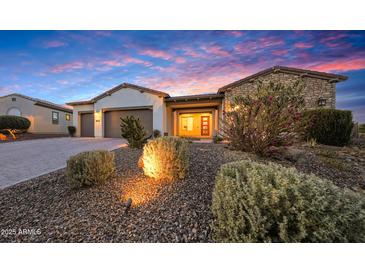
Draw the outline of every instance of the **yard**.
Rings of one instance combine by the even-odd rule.
[[[212,192],[215,182],[215,177],[220,166],[224,163],[246,158],[252,158],[259,161],[268,161],[268,158],[259,158],[253,154],[228,150],[223,144],[206,144],[190,143],[190,162],[188,174],[184,179],[169,183],[165,181],[156,181],[145,176],[136,163],[143,150],[124,148],[115,150],[118,176],[104,185],[83,188],[79,190],[70,189],[65,179],[64,169],[58,171],[0,191],[0,216],[1,242],[212,242],[211,233],[212,216],[211,209]],[[300,170],[307,173],[313,172],[319,177],[331,179],[338,185],[356,190],[365,188],[364,168],[365,162],[364,148],[362,144],[350,147],[338,148],[317,145],[313,149],[304,144],[295,148],[291,154],[279,159],[269,159],[287,166],[295,166]],[[129,197],[133,200],[130,210],[126,212],[126,203]]]

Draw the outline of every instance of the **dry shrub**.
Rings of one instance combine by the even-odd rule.
[[[217,176],[213,197],[212,211],[214,216],[213,237],[217,242],[365,242],[365,197],[363,192],[357,193],[348,189],[338,187],[329,181],[321,179],[313,175],[307,175],[299,172],[294,168],[286,168],[276,164],[262,164],[246,160],[226,164],[222,166]]]
[[[66,173],[68,182],[72,188],[79,188],[83,186],[87,186],[97,184],[101,184],[112,178],[115,174],[115,168],[114,153],[107,151],[100,150],[98,151],[89,151],[80,153],[74,156],[71,156],[67,162],[67,169]]]
[[[279,147],[291,145],[297,137],[297,130],[299,121],[301,117],[301,111],[304,105],[304,101],[301,93],[303,89],[303,84],[299,82],[287,85],[282,83],[270,82],[268,83],[258,82],[256,90],[253,90],[245,96],[235,96],[230,103],[230,107],[225,114],[225,119],[222,121],[224,138],[228,140],[232,149],[247,151],[266,156],[276,153]]]
[[[144,146],[142,158],[138,165],[142,165],[145,175],[157,179],[164,179],[172,181],[172,180],[184,177],[186,172],[188,168],[189,161],[188,154],[188,141],[180,138],[172,137],[161,137],[150,141]]]

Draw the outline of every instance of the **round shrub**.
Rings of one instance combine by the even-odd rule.
[[[18,130],[25,131],[29,128],[31,124],[30,120],[24,117],[19,116],[7,115],[0,115],[0,130],[8,129],[13,130]]]
[[[188,142],[184,139],[173,137],[161,137],[152,140],[147,143],[144,147],[142,156],[139,165],[143,167],[144,174],[150,177],[157,179],[164,179],[172,181],[172,180],[184,177],[188,168],[189,163],[188,148]]]
[[[73,137],[74,137],[74,136],[76,132],[76,127],[72,126],[68,126],[68,131],[70,136]]]
[[[303,113],[303,121],[304,135],[305,139],[315,139],[319,143],[327,145],[340,146],[346,145],[350,142],[351,138],[351,134],[353,126],[352,117],[352,111],[329,109],[316,109],[314,110],[308,110]]]
[[[365,242],[365,200],[363,192],[357,193],[347,189],[337,187],[329,181],[321,179],[313,175],[307,175],[299,172],[294,168],[286,168],[276,164],[263,164],[247,160],[226,164],[222,166],[217,176],[213,196],[212,210],[214,218],[213,233],[214,240],[218,242]]]
[[[88,186],[96,184],[100,184],[104,183],[110,179],[115,175],[115,168],[114,153],[108,151],[100,150],[98,151],[91,151],[83,152],[73,156],[71,156],[67,162],[67,169],[66,171],[67,181],[72,188],[79,188],[83,186]]]

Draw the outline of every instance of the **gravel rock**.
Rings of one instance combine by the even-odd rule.
[[[212,218],[210,207],[215,176],[221,164],[235,159],[229,157],[222,145],[191,143],[190,148],[190,169],[185,179],[170,183],[163,181],[158,182],[145,176],[137,164],[142,151],[137,149],[123,148],[115,151],[118,177],[103,185],[85,188],[78,190],[70,189],[66,181],[64,169],[0,191],[0,227],[2,231],[8,232],[0,236],[0,242],[211,242],[210,229]],[[39,234],[19,234],[18,229],[38,229]],[[132,198],[132,205],[128,212],[124,212],[128,198]]]
[[[5,189],[0,191],[0,242],[211,242],[211,226],[212,222],[211,201],[215,178],[220,166],[225,163],[248,158],[264,162],[273,161],[288,166],[294,166],[302,172],[314,173],[321,177],[330,179],[338,185],[354,188],[360,186],[364,187],[364,163],[359,161],[364,152],[363,147],[359,150],[348,148],[341,150],[342,157],[338,151],[329,153],[330,148],[323,148],[326,154],[318,148],[314,149],[304,148],[311,155],[309,160],[295,162],[285,159],[274,159],[260,158],[250,153],[231,151],[218,144],[190,143],[190,166],[187,175],[184,179],[173,182],[157,181],[145,176],[137,164],[142,151],[137,149],[123,148],[115,150],[117,173],[117,177],[106,184],[77,190],[69,188],[65,178],[65,169],[60,170]],[[339,166],[337,160],[342,164],[350,154],[360,166]],[[126,212],[126,204],[129,198],[133,200],[130,209]],[[325,156],[336,161],[324,162]]]

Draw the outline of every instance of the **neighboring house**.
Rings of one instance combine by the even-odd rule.
[[[77,136],[112,137],[120,137],[120,117],[131,115],[138,117],[149,134],[155,129],[159,130],[165,135],[199,138],[211,138],[219,131],[220,123],[224,117],[224,113],[230,110],[230,100],[237,95],[241,95],[254,90],[257,80],[266,81],[280,81],[288,83],[298,80],[304,81],[305,87],[303,92],[306,108],[335,108],[336,83],[347,80],[347,76],[285,67],[277,66],[265,70],[220,88],[217,93],[186,96],[171,97],[167,93],[126,83],[117,86],[90,100],[67,103],[73,107],[73,124],[77,127]]]
[[[61,134],[67,134],[68,130],[67,127],[72,125],[72,110],[50,102],[27,96],[20,94],[15,93],[0,97],[0,115],[13,115],[25,117],[31,121],[31,125],[28,131],[32,133]]]

